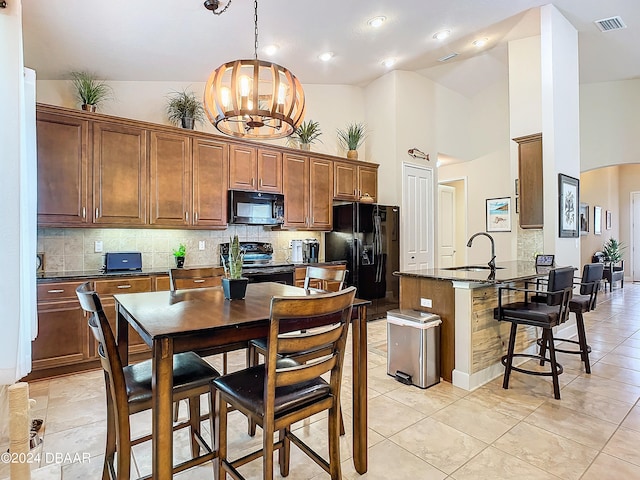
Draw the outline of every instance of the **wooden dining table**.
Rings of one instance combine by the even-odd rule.
[[[153,396],[152,419],[152,472],[154,480],[172,479],[173,443],[172,414],[172,383],[173,355],[180,352],[219,348],[223,351],[225,346],[268,336],[271,298],[275,296],[304,296],[312,294],[304,289],[277,283],[249,283],[244,300],[225,300],[221,287],[125,294],[115,294],[117,317],[117,338],[119,353],[124,365],[128,364],[128,325],[132,326],[152,351],[152,384]],[[355,299],[352,318],[353,394],[353,460],[357,473],[364,474],[367,470],[367,335],[366,312],[370,301]]]

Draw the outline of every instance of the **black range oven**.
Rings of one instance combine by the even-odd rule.
[[[269,282],[283,283],[289,285],[293,285],[295,268],[293,264],[273,264],[273,248],[272,244],[264,242],[240,242],[240,248],[244,253],[243,272],[243,276],[248,278],[250,283]],[[226,262],[228,258],[229,243],[222,243],[220,246],[220,252],[222,259]]]

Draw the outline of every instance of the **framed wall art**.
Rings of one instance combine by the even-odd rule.
[[[578,210],[579,194],[579,180],[575,178],[562,174],[558,174],[558,187],[559,227],[559,237],[579,237],[579,231],[578,226],[579,224]]]
[[[601,207],[599,206],[594,206],[594,234],[599,236],[602,232],[602,228]]]
[[[502,198],[486,199],[486,232],[511,232],[511,197],[504,197]]]
[[[612,212],[610,211],[606,211],[606,229],[609,230],[611,229],[612,225]]]
[[[579,210],[579,227],[580,235],[584,235],[588,234],[589,230],[589,205],[585,203],[580,203]]]

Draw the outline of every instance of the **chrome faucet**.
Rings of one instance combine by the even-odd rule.
[[[491,259],[488,263],[489,267],[494,271],[496,267],[495,264],[496,255],[495,254],[495,244],[494,240],[491,235],[484,232],[478,232],[471,236],[467,243],[467,247],[471,247],[473,242],[474,238],[480,235],[485,236],[489,238],[491,242]]]

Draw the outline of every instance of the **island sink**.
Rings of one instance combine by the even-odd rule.
[[[502,269],[506,267],[495,267],[493,268],[487,265],[472,265],[470,266],[462,266],[442,268],[442,270],[459,271],[482,271],[489,270]]]

